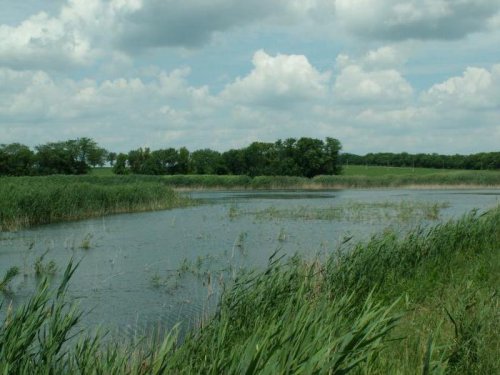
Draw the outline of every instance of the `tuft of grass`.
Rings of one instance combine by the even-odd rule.
[[[57,272],[57,267],[56,263],[52,260],[44,263],[44,259],[48,252],[47,250],[45,253],[38,257],[36,259],[33,266],[34,270],[35,276],[39,277],[52,276],[56,274]]]
[[[91,239],[92,241],[93,235],[90,233],[88,233],[84,238],[81,243],[80,246],[80,248],[85,250],[89,250],[92,246]]]
[[[14,266],[15,267],[10,267],[5,274],[3,278],[0,282],[0,292],[9,294],[10,292],[11,294],[10,284],[11,282],[20,272],[18,267]]]

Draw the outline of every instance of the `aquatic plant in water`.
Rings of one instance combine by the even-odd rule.
[[[19,268],[15,266],[14,267],[10,267],[5,274],[3,278],[0,282],[0,292],[5,293],[11,293],[10,284],[13,279],[19,274]]]

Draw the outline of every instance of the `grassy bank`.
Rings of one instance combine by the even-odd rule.
[[[381,166],[348,165],[343,165],[342,174],[349,176],[355,175],[358,176],[373,176],[396,175],[419,175],[440,174],[444,174],[460,172],[471,173],[475,173],[478,171],[472,170],[460,170],[448,169],[426,168],[399,167]]]
[[[144,211],[173,208],[189,204],[189,200],[175,192],[159,179],[149,178],[130,178],[79,176],[49,176],[45,177],[22,177],[0,178],[0,231],[16,230],[40,224],[81,219],[117,213]]]
[[[163,179],[167,185],[178,189],[319,189],[342,188],[379,188],[402,187],[427,187],[431,188],[454,187],[500,187],[500,171],[454,170],[423,168],[415,168],[360,166],[349,166],[344,168],[342,175],[330,176],[318,176],[311,178],[288,176],[260,176],[254,177],[226,175],[185,175],[145,176],[134,175],[122,176],[115,176],[115,178],[134,179],[138,180],[147,179]],[[111,168],[95,168],[89,177],[100,177],[113,178]]]
[[[163,176],[167,185],[180,189],[334,189],[357,188],[402,188],[407,187],[416,188],[420,187],[429,188],[437,188],[454,187],[465,188],[488,187],[500,188],[500,172],[467,172],[453,172],[433,174],[411,175],[391,175],[369,176],[354,175],[318,176],[312,178],[280,176],[259,176],[252,178],[245,176],[187,175]]]
[[[274,254],[266,270],[242,275],[225,291],[216,315],[179,343],[174,329],[164,341],[139,348],[133,345],[104,343],[100,338],[86,338],[64,345],[80,315],[64,298],[65,283],[59,288],[55,299],[51,298],[47,282],[42,282],[36,295],[25,306],[10,313],[0,328],[0,373],[112,373],[155,374],[159,373],[214,374],[313,374],[390,374],[440,373],[463,374],[493,374],[499,371],[497,357],[500,343],[499,300],[498,296],[500,256],[500,208],[480,216],[474,213],[428,230],[417,229],[402,238],[390,233],[384,233],[366,242],[351,246],[349,253],[340,251],[320,260],[306,262],[297,256],[285,261]],[[70,265],[65,282],[73,271]]]

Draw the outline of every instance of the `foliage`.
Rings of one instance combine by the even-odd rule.
[[[326,141],[310,138],[303,138],[297,139],[290,138],[283,141],[279,140],[274,143],[254,142],[244,149],[233,149],[223,153],[208,149],[201,149],[190,153],[187,149],[183,148],[176,150],[172,148],[152,151],[148,148],[129,151],[127,158],[127,162],[130,172],[137,174],[162,175],[188,174],[233,175],[264,176],[299,176],[312,177],[319,174],[338,174],[341,170],[339,160],[340,142],[332,138],[326,138]],[[121,160],[119,168],[115,166],[115,174],[125,174],[123,160]]]
[[[7,175],[14,176],[29,175],[33,173],[33,167],[35,156],[33,152],[26,146],[16,143],[6,145],[4,144],[0,145],[0,175]]]
[[[3,278],[0,282],[0,292],[7,293],[11,292],[10,291],[10,283],[19,273],[19,268],[14,266],[8,269]]]
[[[452,169],[473,169],[477,170],[490,169],[500,169],[500,152],[495,152],[481,153],[466,155],[441,155],[436,153],[428,154],[421,153],[415,154],[404,153],[369,153],[363,156],[347,153],[341,155],[342,164],[353,165],[387,166],[398,167],[418,167],[429,168]]]
[[[0,145],[0,175],[14,176],[29,175],[68,174],[86,174],[92,167],[104,165],[107,155],[107,151],[99,147],[96,142],[88,138],[80,138],[75,140],[70,140],[62,142],[54,142],[41,145],[35,147],[36,153],[32,151],[26,146],[17,143],[6,145]]]

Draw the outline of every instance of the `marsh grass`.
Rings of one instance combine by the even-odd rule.
[[[80,248],[85,250],[89,250],[92,246],[92,241],[93,235],[90,233],[88,233],[83,239],[80,245]]]
[[[455,187],[465,188],[470,187],[500,187],[500,171],[435,171],[427,173],[410,172],[406,173],[396,172],[392,175],[377,169],[374,173],[354,175],[350,174],[344,175],[336,175],[318,176],[311,178],[288,176],[259,176],[255,177],[241,176],[191,175],[165,176],[161,177],[167,185],[175,188],[191,190],[200,189],[252,189],[256,190],[291,189],[311,189],[354,188],[379,188],[422,187],[430,188]],[[125,178],[153,178],[153,176],[128,176]]]
[[[43,261],[48,253],[48,250],[41,255],[35,259],[33,266],[35,276],[41,278],[39,277],[51,276],[55,275],[57,272],[57,266],[54,260],[47,261]]]
[[[402,237],[387,231],[367,241],[350,246],[350,251],[331,254],[326,260],[305,260],[298,256],[284,258],[275,252],[264,270],[241,273],[222,295],[216,314],[200,324],[200,328],[180,340],[177,327],[163,339],[141,347],[107,341],[81,333],[76,341],[68,342],[81,314],[65,299],[65,289],[74,268],[70,263],[59,289],[49,288],[46,280],[42,281],[37,292],[28,302],[9,314],[0,326],[0,373],[39,374],[54,373],[105,374],[243,374],[413,374],[417,373],[486,374],[498,373],[499,324],[498,269],[500,254],[500,207],[485,214],[472,213],[458,220],[440,224],[430,229],[416,229]]]
[[[276,220],[280,219],[303,220],[349,221],[356,222],[382,220],[387,221],[394,220],[400,222],[417,222],[423,219],[430,220],[438,220],[442,209],[449,207],[449,203],[443,202],[428,202],[406,201],[394,202],[390,201],[380,202],[366,202],[352,201],[342,205],[326,207],[316,207],[304,206],[289,208],[283,208],[271,207],[258,211],[249,211],[244,213],[254,215],[257,219]]]
[[[35,225],[64,221],[74,220],[117,213],[156,210],[180,207],[192,204],[191,200],[173,191],[161,179],[81,176],[47,176],[45,177],[28,177],[0,178],[0,231],[7,231],[17,230]]]
[[[6,272],[3,278],[0,282],[0,293],[10,294],[12,292],[10,286],[11,281],[20,273],[19,268],[14,266],[15,267],[10,267]]]

